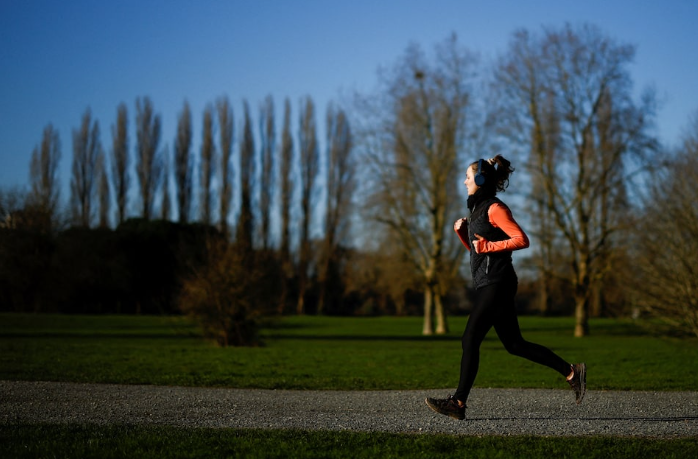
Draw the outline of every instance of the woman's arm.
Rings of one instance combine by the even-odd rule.
[[[471,248],[468,239],[468,227],[467,218],[461,218],[454,223],[454,229],[462,243],[470,252]]]
[[[495,227],[502,229],[509,237],[509,239],[494,242],[479,238],[475,244],[477,253],[481,253],[518,250],[529,247],[530,243],[528,237],[515,220],[507,207],[498,203],[493,203],[488,210],[488,215],[490,223]]]

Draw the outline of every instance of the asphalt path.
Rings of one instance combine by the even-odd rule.
[[[445,397],[448,393],[442,390],[396,391],[309,391],[263,390],[42,382],[0,381],[0,425],[35,423],[141,424],[189,427],[291,429],[407,433],[436,433],[479,436],[490,435],[587,436],[593,435],[667,438],[698,437],[698,392],[588,391],[582,404],[576,406],[572,390],[508,389],[474,388],[471,393],[465,420],[459,421],[434,413],[425,404],[424,397]]]

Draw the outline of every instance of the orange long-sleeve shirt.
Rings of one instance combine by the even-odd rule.
[[[509,209],[504,205],[497,203],[493,203],[488,210],[488,218],[490,223],[495,227],[499,228],[507,234],[510,238],[500,241],[489,241],[482,239],[475,242],[477,253],[487,253],[518,250],[529,247],[530,243],[529,238],[514,219]],[[468,238],[467,220],[464,220],[462,225],[456,231],[461,241],[469,251],[471,249]]]

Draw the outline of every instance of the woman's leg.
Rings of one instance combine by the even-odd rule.
[[[462,338],[462,354],[459,384],[453,398],[462,402],[466,402],[478,371],[480,346],[488,332],[494,324],[499,286],[495,284],[483,287],[477,291],[475,301]]]
[[[550,367],[564,376],[568,376],[570,372],[570,364],[565,361],[552,351],[544,346],[524,340],[521,333],[515,308],[515,296],[517,288],[517,283],[514,281],[505,288],[501,284],[501,290],[502,294],[496,304],[497,311],[494,326],[499,338],[509,353],[525,358],[539,364]]]

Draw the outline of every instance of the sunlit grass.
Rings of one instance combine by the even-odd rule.
[[[316,389],[349,390],[454,388],[457,384],[461,334],[467,317],[450,317],[451,332],[445,336],[421,337],[421,317],[344,318],[287,316],[263,331],[265,346],[253,348],[221,348],[201,338],[196,327],[182,317],[29,315],[0,314],[0,379],[281,389]],[[589,368],[589,390],[698,390],[695,378],[686,378],[686,362],[698,361],[698,339],[657,338],[630,321],[599,319],[591,321],[591,336],[581,339],[572,337],[573,318],[521,317],[520,324],[525,338],[549,347],[570,362],[586,361]],[[565,388],[563,380],[553,371],[508,354],[492,331],[483,344],[481,366],[475,387],[510,387]]]

